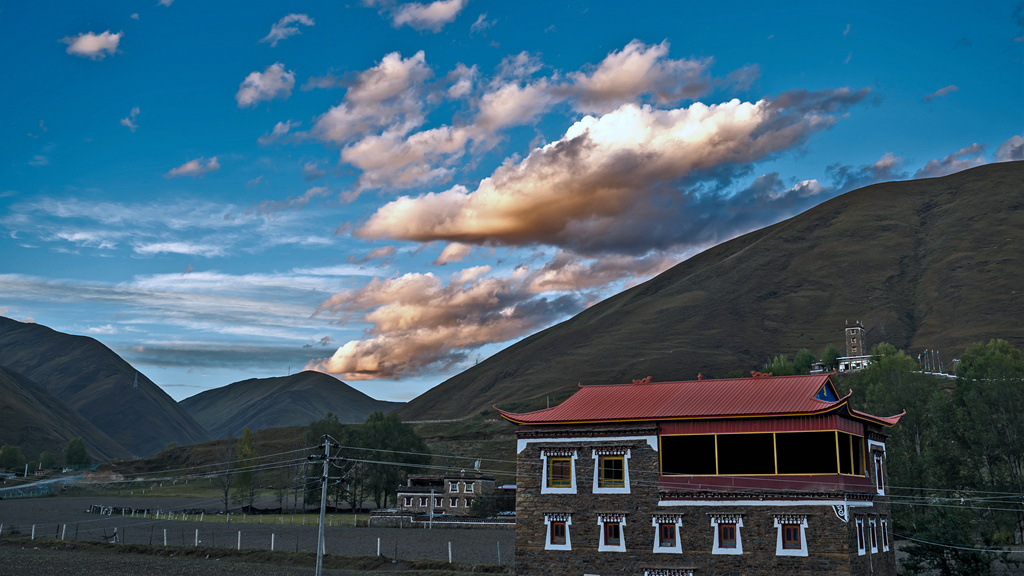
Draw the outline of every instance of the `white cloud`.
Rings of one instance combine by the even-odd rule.
[[[476,65],[469,67],[462,63],[458,63],[455,70],[448,74],[447,79],[451,84],[447,91],[448,96],[455,99],[463,98],[471,93],[478,75],[478,71]]]
[[[488,21],[487,18],[487,13],[483,13],[478,16],[476,21],[472,24],[470,29],[472,33],[477,33],[487,29],[491,27],[496,23],[496,19]]]
[[[420,94],[424,81],[431,76],[431,71],[426,65],[424,52],[420,51],[404,60],[398,52],[388,53],[378,65],[360,73],[340,104],[333,107],[318,118],[311,134],[319,139],[336,144],[341,144],[367,131],[394,124],[406,131],[421,124],[423,103]]]
[[[451,174],[451,168],[436,165],[440,161],[451,162],[461,155],[470,136],[467,129],[443,126],[416,133],[406,137],[401,129],[389,130],[378,136],[368,136],[344,148],[341,154],[341,160],[362,170],[359,180],[361,189],[389,186],[400,188],[447,180]]]
[[[434,262],[435,265],[442,265],[461,261],[472,252],[473,246],[456,242],[453,242],[448,244]]]
[[[290,121],[277,122],[271,132],[258,138],[258,143],[262,145],[267,145],[289,134],[292,129],[301,125],[301,122],[294,122]]]
[[[673,60],[667,58],[669,46],[667,41],[656,45],[646,45],[638,40],[633,40],[620,51],[610,53],[591,73],[577,72],[568,75],[579,109],[587,111],[609,111],[624,103],[633,101],[637,96],[652,91],[662,103],[674,102],[686,98],[694,98],[707,92],[711,86],[711,81],[707,73],[712,61],[711,57],[695,60]]]
[[[113,55],[117,51],[123,32],[113,34],[109,30],[99,34],[88,32],[80,34],[74,37],[66,37],[60,41],[68,45],[67,54],[90,58],[94,60],[102,60],[108,55]]]
[[[464,8],[469,0],[438,0],[428,4],[414,3],[399,4],[391,14],[393,26],[398,27],[406,25],[418,30],[429,30],[435,32],[439,32],[443,26],[455,20],[460,11]]]
[[[166,7],[170,7],[173,4],[174,0],[159,0],[158,4]]]
[[[133,247],[134,252],[141,255],[152,255],[164,253],[203,256],[209,258],[227,255],[224,247],[216,245],[186,242],[182,241],[174,241],[172,242],[152,242],[154,243],[141,242],[135,243]]]
[[[292,13],[283,17],[277,22],[273,24],[270,32],[267,36],[260,40],[261,43],[270,43],[271,47],[276,47],[277,42],[287,38],[301,33],[298,25],[314,26],[314,20],[305,14],[300,14]]]
[[[506,163],[480,182],[474,192],[459,185],[443,192],[400,198],[382,207],[355,233],[361,237],[429,241],[438,240],[515,245],[544,244],[560,246],[579,246],[642,227],[663,210],[659,205],[659,185],[696,174],[757,161],[802,143],[811,135],[832,126],[846,108],[864,99],[868,92],[843,89],[820,93],[794,92],[752,103],[735,100],[710,106],[700,103],[673,110],[658,110],[647,106],[625,105],[601,117],[588,116],[575,123],[560,140],[534,150],[519,163]]]
[[[464,358],[467,350],[520,337],[580,309],[576,299],[565,297],[551,300],[533,295],[515,278],[484,278],[485,268],[476,267],[455,275],[447,285],[434,275],[413,273],[386,280],[375,279],[361,288],[335,294],[320,305],[318,313],[332,312],[355,315],[372,324],[367,339],[349,341],[338,349],[331,358],[312,363],[307,367],[341,375],[346,379],[356,380],[403,377],[418,374],[424,369],[450,366]]]
[[[138,127],[135,121],[136,116],[140,113],[140,109],[137,107],[133,107],[128,117],[124,118],[120,120],[121,125],[128,127],[130,131],[134,133]]]
[[[930,161],[921,169],[914,174],[913,178],[930,178],[943,176],[981,165],[986,163],[984,155],[985,146],[976,143],[959,150],[941,159],[934,159]]]
[[[951,93],[959,90],[959,87],[955,85],[948,85],[924,97],[925,101],[929,102],[933,100],[947,95]]]
[[[249,74],[240,85],[235,97],[239,107],[244,108],[256,105],[259,101],[268,101],[274,99],[287,99],[290,95],[295,83],[294,72],[286,71],[283,64],[277,63],[267,67],[263,73],[256,71]]]
[[[999,146],[996,152],[995,161],[1000,162],[1019,160],[1024,160],[1024,136],[1020,135],[1014,135]]]
[[[203,157],[191,160],[171,170],[165,174],[165,178],[171,178],[187,176],[193,177],[201,177],[206,174],[220,169],[220,165],[215,156],[207,160]]]

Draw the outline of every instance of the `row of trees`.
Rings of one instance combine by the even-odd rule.
[[[30,470],[51,470],[57,468],[59,464],[57,457],[50,451],[41,452],[37,460],[27,462],[19,446],[6,444],[0,447],[0,469],[12,471],[20,471],[28,462]],[[88,467],[90,463],[83,438],[73,438],[68,444],[64,453],[64,461],[69,468],[81,468]]]
[[[379,411],[370,415],[363,425],[343,425],[332,412],[323,418],[312,422],[299,446],[317,446],[325,435],[335,439],[342,447],[340,453],[332,451],[332,456],[342,456],[342,460],[332,462],[328,489],[329,500],[336,506],[343,501],[355,510],[368,500],[381,507],[394,499],[395,490],[403,483],[407,474],[430,462],[429,449],[409,425],[404,424],[396,415],[387,415]],[[322,464],[302,462],[294,466],[272,468],[265,471],[261,465],[261,452],[257,436],[246,427],[237,441],[229,431],[219,458],[221,463],[216,482],[221,490],[225,513],[232,504],[253,507],[261,490],[272,490],[281,508],[289,494],[297,507],[299,501],[320,503]]]
[[[1020,352],[1001,339],[970,346],[958,360],[955,382],[924,375],[914,358],[886,343],[872,348],[872,364],[864,371],[843,376],[838,385],[853,388],[858,407],[883,416],[907,411],[887,441],[887,459],[892,496],[894,527],[897,533],[911,535],[918,540],[945,544],[940,546],[916,542],[903,549],[909,554],[903,566],[910,573],[934,571],[945,576],[992,574],[995,555],[977,549],[1020,543],[1024,528],[1024,385],[1024,364]]]
[[[328,493],[335,503],[346,501],[353,509],[361,508],[364,501],[371,499],[379,509],[394,500],[396,489],[403,484],[407,475],[430,463],[430,450],[409,424],[403,423],[397,415],[377,411],[371,414],[362,426],[347,426],[339,423],[335,415],[329,414],[323,419],[312,422],[307,437],[307,444],[319,444],[325,434],[337,440],[342,446],[340,455],[345,459],[332,465],[331,482],[328,487]],[[318,464],[309,467],[305,476],[306,501],[319,501],[322,471]]]

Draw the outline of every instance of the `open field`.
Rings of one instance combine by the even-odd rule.
[[[306,526],[277,523],[252,523],[253,518],[246,518],[247,523],[219,523],[132,517],[128,515],[101,515],[85,511],[93,505],[158,509],[179,511],[196,507],[197,501],[190,499],[59,497],[0,501],[0,539],[32,537],[33,525],[37,541],[53,546],[69,542],[114,543],[124,546],[167,547],[168,551],[202,548],[216,550],[270,550],[314,554],[316,549],[317,528],[314,517],[308,517]],[[501,564],[513,563],[514,532],[510,530],[474,529],[442,529],[356,528],[335,525],[326,528],[326,549],[329,555],[353,557],[375,557],[379,554],[398,561],[447,561],[450,541],[453,561],[459,563],[497,566],[499,545],[501,552]]]

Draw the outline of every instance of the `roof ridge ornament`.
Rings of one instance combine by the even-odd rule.
[[[769,378],[773,376],[773,372],[764,373],[754,370],[750,371],[751,377],[756,379],[761,378]]]
[[[650,384],[652,381],[652,376],[647,376],[647,377],[640,379],[633,379],[632,382],[634,384]]]

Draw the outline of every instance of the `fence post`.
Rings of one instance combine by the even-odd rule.
[[[238,531],[237,546],[237,550],[240,550],[241,538],[241,531]]]
[[[272,533],[271,542],[271,549],[272,553],[274,551],[275,535],[276,534]]]
[[[198,528],[196,528],[195,531],[195,547],[198,547]]]
[[[163,530],[163,539],[164,545],[166,548],[167,544],[167,531],[165,527]]]
[[[380,557],[380,548],[381,540],[379,536],[377,539],[377,556]]]
[[[452,552],[451,541],[449,541],[448,544],[448,560],[451,565],[452,562]]]
[[[33,523],[31,533],[31,540],[34,540],[36,526]]]
[[[498,561],[498,565],[501,566],[501,554],[500,545],[500,541],[501,540],[497,541],[497,549]]]

